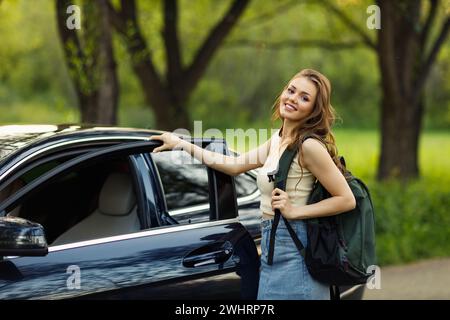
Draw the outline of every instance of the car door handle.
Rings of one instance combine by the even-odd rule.
[[[215,252],[210,254],[193,257],[192,261],[193,265],[193,267],[197,267],[207,265],[219,263],[223,263],[229,259],[230,255],[230,254],[229,250],[220,250],[222,251]]]
[[[183,266],[191,268],[198,267],[215,264],[220,264],[225,262],[231,257],[233,253],[233,249],[231,244],[227,241],[218,248],[217,249],[217,245],[210,245],[196,249],[189,254],[183,258]]]

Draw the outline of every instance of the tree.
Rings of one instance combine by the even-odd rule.
[[[69,15],[65,12],[72,2],[68,0],[55,0],[58,30],[65,57],[67,67],[75,89],[81,114],[81,122],[109,125],[117,124],[117,112],[119,89],[112,43],[112,30],[109,19],[109,11],[107,7],[107,0],[83,1],[82,20],[83,30],[69,29],[66,24]]]
[[[163,7],[164,27],[162,33],[166,56],[166,74],[160,75],[156,70],[149,45],[143,36],[139,25],[136,4],[135,0],[121,0],[119,9],[108,3],[109,11],[115,28],[124,40],[128,52],[131,58],[132,67],[139,81],[145,96],[146,103],[154,110],[156,127],[166,130],[172,130],[178,128],[191,128],[191,123],[187,108],[187,104],[190,96],[196,87],[213,57],[244,11],[250,0],[234,0],[232,4],[221,20],[212,28],[209,34],[194,56],[193,61],[187,66],[182,65],[182,53],[179,40],[177,27],[178,19],[178,5],[177,0],[165,0]]]
[[[425,14],[422,0],[401,0],[397,1],[383,0],[376,0],[381,12],[381,28],[375,41],[337,6],[328,1],[324,1],[325,5],[349,27],[358,34],[363,42],[377,53],[381,78],[382,95],[381,110],[381,151],[378,170],[378,179],[383,180],[392,177],[404,179],[419,177],[418,158],[418,147],[424,109],[423,99],[425,82],[440,50],[448,34],[450,25],[450,18],[446,14],[435,39],[431,39],[431,30],[437,22],[437,14],[440,4],[440,0],[429,0],[429,11]]]

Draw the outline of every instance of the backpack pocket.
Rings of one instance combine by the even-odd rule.
[[[326,221],[314,222],[308,222],[308,245],[306,249],[306,258],[308,269],[314,272],[319,272],[324,269],[336,268],[339,264],[340,255],[339,252],[339,240],[338,233],[336,229],[336,225]]]

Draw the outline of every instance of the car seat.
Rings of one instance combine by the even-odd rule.
[[[136,200],[130,175],[123,173],[112,173],[106,179],[104,183],[99,196],[98,207],[94,212],[59,236],[53,241],[52,246],[99,238],[135,232],[140,230],[140,224],[137,212]]]

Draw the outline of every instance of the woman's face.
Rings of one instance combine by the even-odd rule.
[[[317,89],[314,83],[310,80],[304,77],[299,77],[292,80],[291,81],[288,86],[283,92],[280,98],[280,114],[283,119],[293,121],[298,121],[305,118],[312,112],[317,94]]]

